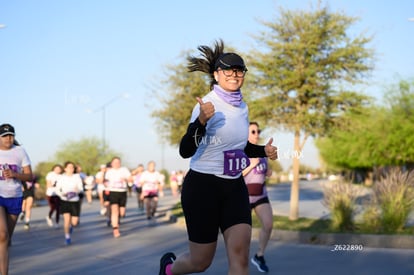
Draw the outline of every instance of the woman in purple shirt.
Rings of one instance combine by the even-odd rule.
[[[257,268],[260,272],[267,272],[269,271],[264,258],[265,249],[270,238],[273,227],[273,217],[272,208],[267,193],[265,183],[266,177],[271,176],[272,172],[268,167],[267,158],[250,158],[250,165],[243,170],[244,179],[248,189],[251,209],[254,210],[262,225],[259,235],[259,244],[258,251],[251,260],[251,261]],[[259,126],[257,122],[250,122],[249,131],[249,142],[253,144],[258,144],[260,132]]]

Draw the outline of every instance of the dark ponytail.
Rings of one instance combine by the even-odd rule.
[[[189,72],[200,71],[206,73],[210,75],[210,88],[212,88],[214,84],[218,84],[217,83],[214,77],[215,65],[216,61],[224,51],[224,44],[221,39],[214,42],[214,50],[210,47],[205,45],[201,45],[196,48],[201,52],[201,57],[197,57],[191,56],[188,57],[188,63],[189,61],[188,68]]]

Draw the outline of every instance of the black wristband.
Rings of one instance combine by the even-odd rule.
[[[244,150],[244,151],[248,157],[252,158],[261,157],[267,157],[266,153],[265,152],[265,146],[253,144],[249,142],[247,142],[246,146]]]

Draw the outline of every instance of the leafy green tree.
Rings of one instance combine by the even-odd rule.
[[[380,128],[384,126],[385,115],[383,111],[377,108],[372,108],[361,114],[348,114],[342,118],[351,122],[346,125],[341,125],[341,127],[333,127],[326,136],[316,139],[315,143],[324,161],[332,168],[352,169],[365,168],[372,168],[377,161],[373,156],[377,153],[379,142],[382,142],[378,136]]]
[[[280,9],[280,16],[273,22],[262,22],[267,29],[256,37],[259,44],[249,55],[249,73],[253,74],[247,84],[251,83],[251,93],[248,98],[252,100],[249,105],[251,116],[265,123],[266,127],[272,127],[286,130],[294,134],[294,148],[295,152],[301,152],[309,136],[317,136],[324,135],[331,126],[341,122],[340,118],[343,113],[351,111],[357,112],[360,107],[369,102],[367,96],[351,90],[352,85],[360,83],[372,68],[373,51],[366,47],[372,38],[361,35],[349,35],[349,29],[358,19],[338,12],[330,12],[327,7],[319,7],[312,11],[291,11]],[[291,194],[290,219],[297,220],[299,211],[298,205],[299,197],[299,158],[293,158],[293,178]]]
[[[101,153],[102,147],[102,142],[97,138],[83,138],[77,141],[70,141],[66,142],[62,145],[60,150],[55,153],[55,162],[63,165],[65,161],[71,161],[81,166],[83,171],[87,174],[95,174],[98,170],[100,164],[104,164],[110,161],[112,157],[117,156],[121,157],[123,156],[119,153],[107,148],[105,156]]]
[[[364,112],[359,114],[348,114],[345,119],[350,122],[347,126],[333,128],[327,136],[316,141],[316,145],[325,162],[334,167],[338,167],[348,169],[355,169],[362,168],[371,169],[376,166],[397,165],[411,164],[414,163],[414,149],[412,145],[414,141],[414,100],[413,81],[402,80],[398,83],[388,87],[384,96],[385,102],[384,106],[380,106],[372,107]]]
[[[391,112],[387,118],[388,122],[384,126],[388,128],[386,132],[382,132],[383,136],[387,132],[387,137],[383,138],[386,143],[384,144],[382,156],[387,158],[391,162],[388,164],[401,165],[414,163],[414,112],[414,79],[409,80],[401,80],[397,83],[388,87],[385,94],[385,102]]]

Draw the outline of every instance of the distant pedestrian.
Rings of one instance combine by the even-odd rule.
[[[143,198],[146,210],[147,219],[150,224],[153,224],[155,221],[155,214],[157,209],[158,203],[158,198],[161,186],[162,176],[159,172],[155,170],[156,165],[154,161],[150,161],[147,165],[147,169],[141,174],[139,181],[142,188],[142,192],[141,197]]]
[[[261,228],[259,234],[259,245],[257,253],[251,258],[251,262],[255,265],[260,272],[270,272],[264,257],[265,250],[272,233],[273,225],[273,218],[272,207],[269,200],[265,183],[266,177],[270,177],[272,173],[271,169],[268,168],[267,158],[250,158],[250,165],[243,170],[243,174],[248,190],[251,209],[254,210],[261,223]],[[261,131],[257,122],[250,122],[249,131],[249,142],[253,144],[258,144]]]
[[[159,188],[159,197],[162,197],[160,198],[164,197],[164,191],[165,179],[165,175],[162,173],[160,173],[160,177],[159,181],[160,179]]]
[[[80,177],[82,181],[83,185],[83,190],[85,190],[85,180],[87,177],[87,175],[83,170],[81,166],[82,165],[76,164],[74,173],[78,174]],[[82,205],[84,197],[85,197],[85,193],[81,193],[80,195],[79,193],[79,200],[81,205]]]
[[[94,189],[96,184],[95,177],[96,176],[88,175],[87,175],[84,180],[84,187],[86,199],[89,205],[90,204],[91,204],[93,200],[92,194],[93,190]]]
[[[35,187],[39,185],[37,181],[37,176],[33,175],[33,179],[25,182],[23,182],[22,186],[23,190],[23,194],[22,211],[20,219],[25,222],[24,223],[24,227],[25,231],[30,229],[30,225],[31,213],[34,201],[35,193]]]
[[[104,194],[105,186],[104,182],[105,180],[105,176],[106,170],[107,168],[105,164],[101,164],[103,165],[100,165],[100,169],[95,176],[95,180],[97,185],[97,190],[100,206],[100,213],[103,217],[106,214],[107,210],[107,206],[105,206],[104,199]]]
[[[107,187],[109,191],[109,199],[111,211],[111,223],[113,230],[113,236],[116,238],[120,237],[119,223],[119,219],[125,216],[126,212],[127,194],[127,184],[129,179],[131,175],[130,171],[125,167],[121,167],[121,159],[118,157],[114,157],[111,162],[111,168],[106,172],[105,177],[107,181]]]
[[[80,211],[81,206],[79,193],[80,194],[84,193],[82,180],[79,174],[75,173],[76,166],[73,162],[68,161],[64,165],[64,174],[59,176],[56,185],[56,191],[59,196],[61,200],[60,205],[62,215],[63,213],[64,224],[65,244],[70,246],[71,242],[71,237],[73,230],[73,228],[77,226],[79,221]]]
[[[140,182],[140,178],[145,169],[143,164],[139,164],[136,169],[135,168],[132,172],[132,174],[134,185],[134,189],[136,193],[138,206],[138,209],[142,211],[144,208],[144,200],[141,195],[142,193],[142,187]]]
[[[104,189],[103,194],[104,206],[106,210],[104,216],[105,214],[106,219],[106,223],[109,228],[111,225],[111,211],[110,196],[109,183],[107,178],[106,180],[106,174],[111,168],[111,162],[108,162],[106,166],[106,171],[105,169],[103,184],[104,182]]]
[[[49,227],[51,227],[55,226],[56,228],[59,226],[60,214],[60,199],[56,192],[56,184],[58,177],[62,174],[63,170],[63,167],[59,164],[55,164],[52,168],[52,169],[46,176],[46,194],[48,202],[49,207],[49,211],[47,217],[46,215],[46,220]],[[55,224],[53,224],[53,220],[52,219],[53,213],[55,213]]]
[[[182,186],[185,174],[184,171],[180,170],[177,173],[176,177],[177,179],[178,190],[181,194],[182,188]]]
[[[127,186],[127,190],[128,190],[127,192],[129,197],[131,197],[133,193],[134,182],[133,181],[133,177],[131,177],[128,179]]]
[[[249,250],[251,235],[251,212],[247,189],[241,171],[248,165],[249,157],[268,157],[275,160],[277,156],[276,147],[272,146],[272,139],[264,146],[255,145],[248,142],[248,108],[243,99],[241,91],[247,69],[243,60],[237,53],[223,53],[224,46],[221,40],[215,44],[215,49],[205,46],[199,46],[201,57],[189,57],[189,71],[199,71],[207,73],[210,79],[211,91],[201,98],[197,97],[197,103],[193,109],[187,131],[181,140],[179,148],[180,155],[185,158],[191,157],[190,168],[184,179],[181,197],[189,241],[189,251],[177,258],[174,254],[170,252],[163,255],[160,261],[160,275],[183,274],[202,272],[206,270],[212,262],[216,251],[219,229],[223,234],[229,265],[228,275],[248,275]]]
[[[172,194],[173,197],[177,197],[178,195],[178,185],[177,172],[175,171],[171,171],[170,177],[169,180],[170,187]]]
[[[24,182],[32,180],[32,176],[31,162],[25,150],[15,139],[15,130],[13,126],[9,124],[2,124],[0,127],[0,274],[7,275],[9,270],[9,248],[18,217],[22,210],[22,202],[23,198],[22,187],[22,182]]]

